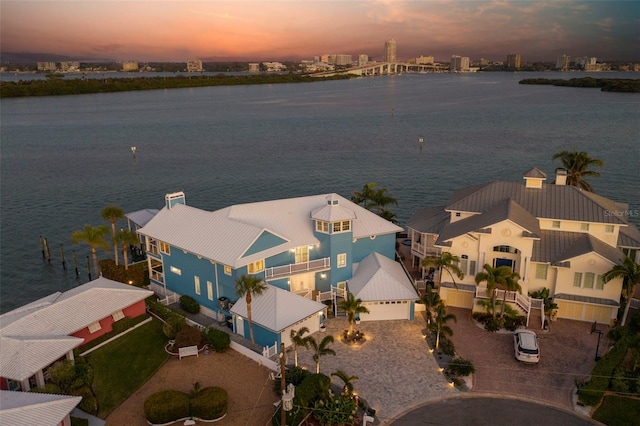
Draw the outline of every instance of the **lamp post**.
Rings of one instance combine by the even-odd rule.
[[[599,351],[600,339],[601,339],[602,331],[598,329],[597,328],[597,323],[595,320],[591,328],[591,334],[596,333],[598,334],[598,338],[595,356],[595,361],[597,362],[600,358],[598,355]]]

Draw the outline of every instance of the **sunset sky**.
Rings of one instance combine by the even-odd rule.
[[[311,59],[320,54],[367,54],[378,61],[382,58],[384,42],[392,38],[397,41],[398,59],[433,54],[438,61],[448,61],[452,54],[503,61],[508,53],[521,53],[523,61],[554,60],[558,55],[595,56],[600,60],[640,61],[640,1],[487,1],[434,0],[330,1],[291,0],[287,1],[226,1],[92,0],[60,1],[1,0],[1,52],[30,52],[73,56],[80,59],[102,58],[118,60],[157,61],[185,61],[194,57],[210,61],[235,60],[246,61]]]

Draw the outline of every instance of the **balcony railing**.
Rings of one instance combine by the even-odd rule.
[[[158,282],[163,283],[164,283],[164,277],[162,272],[154,271],[156,270],[151,270],[150,273],[150,278]]]
[[[301,273],[318,271],[330,269],[330,257],[298,263],[268,268],[265,269],[265,278],[270,279],[283,277]]]
[[[418,256],[422,258],[431,256],[435,257],[440,255],[440,249],[435,247],[420,243],[412,242],[411,246],[411,250],[413,254]]]

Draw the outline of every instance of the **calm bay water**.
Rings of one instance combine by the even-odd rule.
[[[106,205],[117,204],[127,211],[162,207],[164,194],[184,190],[189,205],[212,210],[239,203],[332,192],[347,196],[368,182],[376,182],[400,202],[393,210],[402,226],[415,208],[444,204],[454,189],[495,180],[519,180],[525,171],[537,166],[551,176],[559,163],[550,160],[553,153],[574,147],[606,162],[601,178],[590,180],[599,194],[631,204],[630,209],[640,210],[640,95],[607,93],[600,90],[519,85],[519,79],[551,75],[490,73],[461,75],[438,74],[393,76],[308,84],[219,87],[1,100],[1,159],[0,309],[1,313],[53,292],[66,290],[87,281],[86,248],[71,245],[70,234],[86,224],[103,224],[99,211]],[[52,250],[52,265],[45,264],[40,254],[39,235],[47,237]],[[81,271],[80,279],[76,279],[71,260],[71,250],[76,249]],[[62,270],[59,245],[63,243],[69,271]],[[622,78],[638,78],[637,74],[612,74]],[[136,160],[129,147],[137,146]]]

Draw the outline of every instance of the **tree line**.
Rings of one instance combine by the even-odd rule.
[[[518,84],[548,85],[570,87],[576,87],[599,88],[603,91],[614,92],[621,92],[640,93],[640,79],[622,79],[602,78],[585,77],[581,78],[573,78],[568,80],[560,79],[549,79],[545,78],[525,79],[521,80]]]

